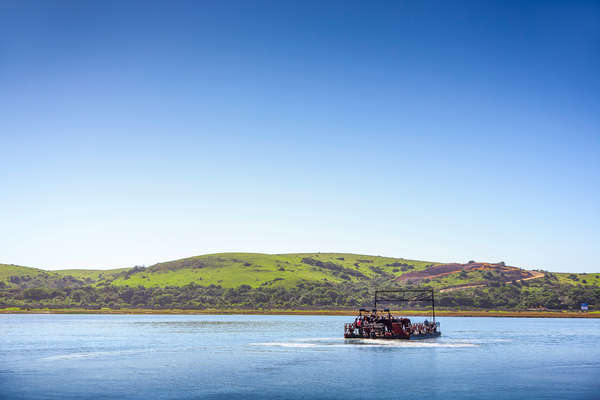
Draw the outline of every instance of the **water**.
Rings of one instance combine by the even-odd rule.
[[[345,341],[341,337],[347,317],[317,316],[188,315],[0,315],[0,399],[221,399],[277,398],[286,399],[396,399],[400,398],[419,399],[600,399],[600,320],[564,319],[462,318],[440,318],[443,337],[419,342],[368,340]]]

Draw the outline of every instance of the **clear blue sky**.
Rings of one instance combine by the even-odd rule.
[[[559,271],[600,272],[600,1],[351,2],[150,1],[3,1],[0,5],[0,228],[0,262],[49,268],[68,267],[106,268],[147,264],[206,253],[227,251],[282,252],[322,251],[351,252],[440,261],[504,261],[512,265]]]

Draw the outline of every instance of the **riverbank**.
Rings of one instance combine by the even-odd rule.
[[[236,309],[225,310],[213,309],[195,310],[173,309],[166,310],[144,309],[99,309],[95,310],[85,309],[33,309],[27,310],[16,308],[0,309],[0,314],[108,314],[138,314],[175,315],[237,314],[254,315],[317,315],[350,316],[356,315],[356,310],[258,310]],[[479,311],[465,310],[438,310],[435,315],[442,317],[507,317],[538,318],[600,318],[600,311],[587,312],[567,311],[513,311],[483,310]],[[409,311],[405,310],[397,313],[408,316],[429,316],[431,312],[415,310]]]

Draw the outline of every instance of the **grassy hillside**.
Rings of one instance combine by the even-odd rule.
[[[10,264],[0,264],[0,281],[8,281],[9,277],[37,276],[46,273],[46,271],[40,269]]]
[[[84,283],[84,282],[69,275],[65,275],[52,271],[46,271],[41,269],[14,265],[12,264],[0,264],[0,287],[44,287],[53,288],[57,287],[78,286]]]
[[[271,285],[289,288],[295,286],[302,281],[315,281],[341,283],[365,281],[384,277],[390,279],[400,276],[405,270],[421,270],[434,263],[385,257],[337,253],[304,253],[271,255],[255,253],[222,253],[187,258],[168,262],[160,263],[143,270],[119,274],[110,282],[115,285],[154,287],[181,286],[191,283],[205,286],[214,285],[230,288],[245,285],[252,287]]]
[[[342,284],[379,283],[396,282],[399,286],[404,282],[425,285],[439,289],[476,285],[488,286],[493,282],[507,283],[516,281],[520,272],[525,278],[533,273],[542,277],[541,273],[495,264],[484,264],[498,269],[477,270],[469,269],[470,264],[451,264],[460,267],[454,273],[430,276],[427,272],[450,264],[397,258],[341,253],[303,253],[281,254],[241,253],[218,253],[192,257],[160,263],[146,268],[139,267],[104,270],[69,269],[52,271],[13,265],[0,264],[0,280],[7,287],[31,287],[42,286],[55,287],[91,285],[98,287],[107,285],[137,287],[179,287],[191,284],[206,286],[214,285],[226,288],[235,288],[246,285],[252,288],[263,287],[275,287],[292,288],[303,282],[313,282]],[[583,274],[553,273],[553,277],[561,284],[600,286],[600,274]],[[422,275],[427,279],[404,279],[404,275],[411,277]],[[507,274],[504,269],[515,269],[518,274]]]
[[[56,308],[117,309],[140,308],[163,309],[251,309],[352,308],[370,304],[376,288],[429,287],[439,290],[437,297],[439,307],[448,309],[557,310],[576,310],[582,302],[600,305],[600,274],[571,274],[526,270],[506,265],[471,261],[467,264],[443,263],[364,255],[337,253],[262,254],[256,253],[220,253],[186,258],[157,264],[146,268],[141,267],[100,270],[75,269],[52,271],[13,265],[0,265],[0,308],[14,307],[25,308]]]
[[[290,288],[301,282],[355,283],[376,280],[393,280],[408,271],[420,271],[437,263],[386,257],[338,253],[312,253],[278,254],[273,255],[256,253],[221,253],[191,257],[157,264],[147,268],[138,267],[103,270],[69,269],[52,271],[11,265],[0,265],[0,281],[9,287],[60,286],[60,281],[65,279],[75,284],[101,286],[110,284],[115,286],[146,287],[184,286],[192,283],[204,286],[214,285],[229,288],[247,285],[253,288],[264,286],[269,286]]]
[[[556,276],[560,283],[575,285],[581,284],[585,285],[589,285],[600,286],[600,273],[553,273],[552,275]]]
[[[52,271],[55,273],[62,276],[71,276],[75,278],[87,281],[90,280],[96,282],[102,281],[107,279],[111,279],[120,273],[125,272],[129,270],[129,268],[121,268],[117,269],[104,270],[84,269],[68,269]]]

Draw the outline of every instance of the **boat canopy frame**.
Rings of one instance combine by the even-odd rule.
[[[375,290],[374,306],[376,310],[378,302],[398,303],[419,302],[431,302],[432,308],[433,323],[435,324],[435,308],[434,289],[398,289],[396,290]]]

